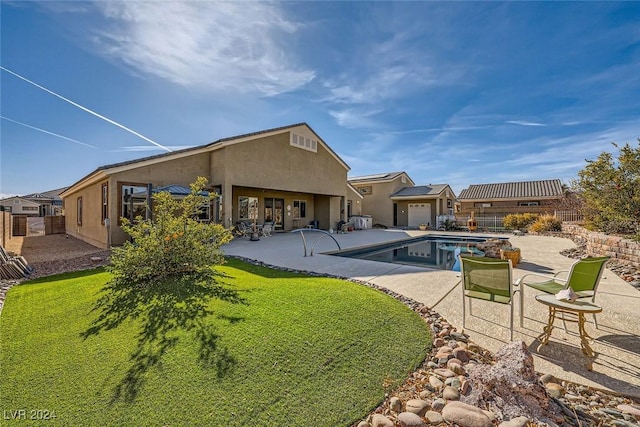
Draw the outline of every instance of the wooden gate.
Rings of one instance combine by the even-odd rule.
[[[12,236],[27,236],[27,216],[18,215],[14,215],[12,219],[13,219],[13,225]]]

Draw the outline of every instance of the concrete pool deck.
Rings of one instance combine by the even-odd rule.
[[[519,296],[514,309],[514,340],[524,340],[534,357],[535,368],[539,372],[552,374],[558,378],[596,388],[609,390],[640,399],[640,292],[607,269],[600,283],[596,303],[604,309],[598,316],[599,330],[594,327],[592,316],[587,316],[586,330],[594,339],[592,346],[596,354],[592,371],[588,371],[580,347],[577,325],[568,323],[568,334],[561,327],[555,328],[548,344],[537,353],[538,338],[546,324],[548,314],[547,307],[534,300],[536,292],[529,288],[525,294],[525,316],[523,328],[519,326]],[[338,276],[370,282],[411,298],[432,308],[462,331],[461,298],[458,273],[453,272],[326,255],[322,253],[338,249],[336,243],[331,239],[318,233],[307,233],[308,250],[315,244],[314,255],[305,257],[300,233],[277,233],[270,237],[255,241],[236,239],[223,247],[226,254],[245,257],[277,266]],[[514,280],[530,272],[549,274],[567,270],[575,260],[560,255],[559,251],[576,246],[570,239],[539,236],[514,236],[501,234],[496,236],[509,238],[512,244],[522,250],[522,261],[514,271]],[[473,304],[473,316],[467,315],[465,332],[479,345],[493,352],[509,341],[509,306],[477,300]],[[332,235],[343,249],[423,235],[429,232],[394,230],[366,230]],[[462,233],[431,232],[435,234],[461,235]],[[476,233],[488,236],[492,234]]]

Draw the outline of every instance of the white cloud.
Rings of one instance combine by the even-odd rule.
[[[105,54],[128,65],[138,72],[157,76],[183,86],[204,90],[208,89],[260,94],[269,96],[294,90],[303,86],[315,77],[315,73],[296,64],[287,54],[286,41],[299,30],[298,26],[287,19],[277,3],[243,2],[194,2],[163,1],[159,2],[99,2],[95,3],[112,25],[96,30],[96,39]]]
[[[329,113],[336,121],[341,126],[349,128],[373,128],[377,125],[376,121],[372,117],[382,112],[382,109],[373,110],[345,109],[340,111],[334,110],[330,110]]]
[[[546,124],[537,122],[526,121],[522,120],[507,120],[506,123],[523,126],[546,126]]]

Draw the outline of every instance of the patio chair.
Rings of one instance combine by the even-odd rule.
[[[273,222],[265,222],[261,229],[260,234],[264,237],[269,237],[272,235],[273,227]]]
[[[463,299],[462,316],[463,314],[463,329],[465,326],[466,307],[465,300],[469,297],[469,310],[472,315],[472,299],[478,299],[510,305],[510,341],[513,341],[513,294],[518,291],[512,281],[512,265],[510,260],[504,260],[492,258],[480,257],[466,257],[458,256],[461,268]]]
[[[536,273],[530,273],[525,275],[518,279],[516,283],[520,286],[520,326],[523,326],[524,311],[523,307],[524,299],[524,288],[529,287],[548,294],[556,294],[561,290],[571,287],[578,296],[579,299],[586,298],[591,298],[591,302],[595,302],[596,291],[604,270],[604,266],[610,257],[594,257],[580,259],[573,263],[569,271],[566,280],[557,276],[568,272],[562,271],[557,273],[553,276],[544,275]],[[530,276],[547,279],[543,281],[531,282],[527,281]],[[594,323],[597,330],[598,326],[595,314],[594,313]],[[566,323],[564,326],[566,332]]]
[[[252,226],[249,225],[243,221],[239,221],[238,223],[237,221],[237,230],[239,237],[248,238],[250,238],[252,229]]]

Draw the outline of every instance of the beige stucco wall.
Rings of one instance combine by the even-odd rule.
[[[373,224],[382,224],[389,227],[393,226],[393,202],[389,196],[401,188],[411,185],[408,182],[402,183],[401,175],[390,182],[386,182],[370,184],[352,184],[357,188],[372,186],[372,194],[368,195],[363,195],[362,203],[362,215],[371,215]],[[398,225],[402,224],[400,221],[400,210],[398,210]]]
[[[223,186],[223,223],[228,226],[230,217],[234,223],[237,218],[237,196],[233,188],[238,187],[284,191],[292,193],[328,195],[347,198],[347,168],[341,163],[318,141],[317,152],[312,152],[290,145],[290,132],[318,140],[316,136],[305,127],[297,127],[288,131],[251,140],[231,144],[214,150],[211,156],[212,184]],[[339,203],[338,208],[334,206],[329,219],[340,214]],[[233,198],[224,197],[231,192],[233,193]],[[289,229],[294,224],[287,224],[284,229]],[[259,207],[260,212],[264,209]]]
[[[209,159],[210,153],[206,152],[171,160],[166,160],[160,163],[145,165],[110,175],[109,180],[109,213],[112,220],[111,233],[112,245],[119,245],[125,242],[129,237],[118,225],[122,210],[120,201],[122,196],[120,190],[122,184],[130,184],[145,185],[152,182],[154,188],[174,184],[188,186],[195,181],[198,176],[203,176],[209,179],[210,173],[210,163]]]
[[[118,220],[122,212],[120,188],[122,184],[141,185],[152,183],[154,187],[176,184],[187,186],[199,176],[207,177],[210,185],[222,186],[222,221],[225,226],[233,225],[237,217],[237,196],[242,195],[259,197],[259,221],[264,222],[264,197],[285,198],[285,207],[293,204],[293,200],[305,200],[307,204],[307,217],[296,222],[303,226],[313,219],[320,220],[323,228],[328,228],[341,218],[341,200],[346,205],[348,191],[347,180],[348,168],[327,149],[315,134],[306,126],[300,126],[282,132],[232,141],[222,141],[211,147],[209,151],[199,152],[173,159],[165,158],[140,162],[138,166],[134,164],[106,171],[110,175],[101,181],[67,194],[65,200],[68,233],[100,247],[107,247],[106,227],[101,223],[101,184],[108,181],[109,195],[109,216],[111,220],[111,245],[120,245],[130,237],[120,229]],[[318,141],[316,153],[290,145],[290,132]],[[83,226],[76,226],[76,200],[79,195],[83,197]],[[292,216],[285,211],[285,231],[295,226]],[[317,195],[323,195],[327,208],[319,211],[316,205]]]
[[[107,248],[107,229],[102,223],[102,184],[109,181],[105,179],[67,195],[64,199],[65,219],[66,234],[75,237],[100,248]],[[78,225],[77,210],[77,201],[79,197],[82,197],[83,210],[82,215],[82,224]]]

